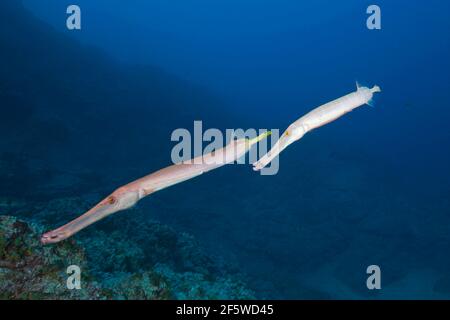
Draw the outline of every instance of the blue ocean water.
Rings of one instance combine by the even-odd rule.
[[[348,299],[361,298],[450,298],[450,167],[450,85],[450,2],[437,0],[423,1],[283,1],[228,0],[162,1],[76,0],[82,11],[82,30],[68,31],[65,25],[67,1],[23,0],[23,8],[7,0],[0,15],[2,121],[1,160],[12,174],[5,177],[1,192],[5,198],[21,197],[41,201],[69,194],[92,199],[92,194],[104,195],[123,184],[170,164],[171,132],[177,128],[193,128],[193,120],[202,120],[205,128],[284,128],[313,108],[355,90],[357,81],[366,86],[379,85],[383,91],[375,97],[375,107],[365,106],[309,134],[281,154],[278,174],[262,177],[251,170],[251,166],[228,166],[148,197],[138,205],[144,215],[131,210],[120,213],[138,226],[140,221],[152,218],[195,236],[207,251],[235,264],[259,298],[293,299],[316,298]],[[381,8],[382,30],[368,30],[366,8],[373,3]],[[382,289],[367,290],[367,266],[380,266]],[[54,227],[77,216],[83,212],[68,212],[49,224]]]

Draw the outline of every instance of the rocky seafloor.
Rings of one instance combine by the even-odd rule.
[[[0,274],[0,299],[254,299],[254,293],[246,287],[243,276],[237,272],[235,267],[227,265],[218,258],[207,255],[190,235],[178,232],[167,226],[155,221],[140,221],[136,226],[136,220],[129,222],[127,217],[118,216],[109,221],[101,222],[98,228],[89,228],[75,237],[53,245],[42,245],[39,240],[41,234],[49,228],[49,221],[55,221],[57,213],[65,212],[89,206],[86,202],[76,197],[50,200],[41,204],[35,203],[31,206],[25,202],[10,198],[0,199]],[[68,289],[67,282],[69,275],[66,271],[69,265],[78,265],[81,271],[81,289]],[[18,216],[8,215],[13,212]]]

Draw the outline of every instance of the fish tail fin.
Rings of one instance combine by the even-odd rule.
[[[379,86],[376,85],[374,86],[370,89],[369,89],[373,96],[374,92],[375,93],[381,92],[381,90]],[[375,102],[373,98],[371,98],[367,103],[369,106],[374,107],[375,107]]]
[[[265,132],[264,132],[258,136],[254,138],[250,139],[248,139],[249,144],[252,145],[259,142],[265,138],[271,135],[272,133],[271,131],[267,131]]]
[[[373,93],[376,93],[381,92],[381,88],[377,85],[374,86],[374,87],[369,90]]]

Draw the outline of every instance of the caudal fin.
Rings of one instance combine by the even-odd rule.
[[[369,90],[373,93],[377,93],[382,91],[381,90],[379,86],[377,85],[374,86],[374,87]]]

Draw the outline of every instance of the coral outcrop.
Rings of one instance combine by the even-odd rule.
[[[28,222],[12,216],[0,216],[0,299],[231,299],[254,298],[253,294],[239,278],[214,269],[213,264],[195,245],[192,238],[184,234],[179,235],[171,229],[156,222],[146,223],[144,230],[149,237],[141,244],[113,232],[111,235],[101,231],[88,241],[76,241],[72,239],[50,246],[43,246],[39,241],[39,237],[43,230],[42,226],[34,222]],[[67,289],[67,280],[69,276],[66,272],[69,265],[78,265],[81,271],[81,289]],[[174,254],[171,258],[170,251]]]

